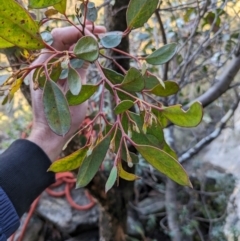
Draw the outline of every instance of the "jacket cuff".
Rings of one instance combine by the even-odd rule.
[[[0,188],[0,232],[0,240],[7,240],[7,238],[11,236],[11,234],[15,232],[15,231],[19,226],[19,218],[11,202],[3,190]]]
[[[7,195],[11,201],[19,217],[21,217],[28,209],[33,201],[50,185],[55,182],[55,174],[51,172],[47,172],[47,170],[51,164],[50,160],[43,150],[33,142],[26,140],[16,140],[0,157],[0,185]]]

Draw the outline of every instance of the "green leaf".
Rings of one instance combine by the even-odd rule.
[[[103,34],[99,34],[98,37],[100,38],[100,42],[104,48],[113,48],[119,45],[121,42],[123,34],[121,31],[114,31],[112,32],[105,33]]]
[[[171,150],[171,147],[165,142],[163,147],[162,150],[169,154],[171,156],[176,159],[178,159],[178,157],[176,153],[172,148]]]
[[[115,108],[114,110],[115,114],[120,114],[130,109],[134,104],[135,103],[129,100],[125,100],[121,102],[115,107]]]
[[[90,98],[96,91],[98,88],[98,86],[94,85],[82,85],[82,87],[80,93],[77,95],[76,96],[74,95],[69,91],[67,92],[66,97],[68,102],[70,106],[78,105],[84,102]]]
[[[153,88],[159,84],[159,81],[155,76],[151,75],[147,76],[149,75],[144,75],[145,85],[144,89],[149,90],[153,89]]]
[[[167,176],[174,181],[181,185],[192,187],[192,185],[186,172],[183,168],[178,161],[164,151],[152,146],[140,145],[135,145],[135,147],[145,160],[155,168],[159,171]]]
[[[120,142],[122,135],[121,131],[118,128],[117,133],[115,139],[115,150],[119,150],[118,149],[120,145]],[[132,160],[132,163],[135,164],[139,163],[139,160],[137,155],[136,154],[129,151],[130,156]],[[126,162],[127,162],[127,155],[126,148],[122,148],[121,158]],[[111,130],[112,126],[113,125],[107,125],[105,130],[108,132]],[[109,134],[111,135],[111,139],[113,138],[114,134],[114,133]]]
[[[52,6],[60,13],[63,14],[67,13],[66,12],[67,1],[65,0],[61,0],[60,2]]]
[[[159,0],[131,0],[128,7],[126,15],[127,19],[127,24],[128,28],[132,29],[133,28],[138,28],[143,26],[148,20],[157,8]]]
[[[105,186],[105,191],[106,193],[112,188],[116,181],[118,176],[118,171],[116,166],[113,166],[112,170],[111,171]]]
[[[38,26],[36,22],[32,18],[28,11],[23,8],[20,4],[13,0],[9,0],[7,1],[1,1],[0,8],[0,24],[1,22],[0,31],[0,37],[16,46],[27,49],[40,49],[44,47],[43,41],[42,41],[38,30]]]
[[[140,116],[134,113],[130,112],[129,113],[129,114],[132,120],[137,124],[139,131],[139,133],[133,130],[132,133],[132,138],[131,138],[136,144],[143,145],[149,145],[154,146],[163,150],[169,154],[171,156],[175,158],[177,157],[176,153],[169,147],[165,141],[164,137],[163,128],[160,123],[160,122],[153,121],[152,125],[147,127],[146,135],[142,129],[144,120],[144,116],[143,114]],[[123,115],[123,121],[122,121],[125,131],[127,131],[128,122],[127,117],[126,115]]]
[[[70,65],[75,69],[81,68],[83,66],[84,62],[83,60],[79,59],[71,59],[70,61]],[[59,75],[59,79],[66,79],[68,75],[68,70],[69,72],[68,68],[68,64],[67,66],[67,69],[63,69],[60,76]]]
[[[120,91],[117,91],[118,97],[121,98],[119,99],[123,101],[124,100],[130,100],[135,101],[135,99],[124,93]],[[134,97],[138,98],[136,94],[137,93],[131,92],[131,95],[136,96]]]
[[[53,67],[51,72],[50,75],[51,80],[54,80],[52,81],[57,82],[59,79],[61,72],[61,66],[60,62],[56,63],[51,66]]]
[[[155,115],[157,118],[162,128],[168,127],[167,126],[169,122],[167,118],[162,114],[163,113],[157,110],[154,109],[152,110]]]
[[[64,136],[69,130],[71,126],[71,118],[68,106],[67,100],[66,100],[64,95],[56,83],[51,80],[47,81],[46,80],[43,96],[44,111],[46,116],[47,121],[49,125],[53,132],[54,132],[58,135]]]
[[[140,71],[137,69],[133,67],[131,67],[128,71],[121,85],[121,88],[124,90],[131,92],[136,92],[141,91],[144,87],[144,79]]]
[[[126,172],[122,167],[122,163],[120,162],[118,163],[119,177],[120,177],[125,180],[130,181],[134,181],[141,178],[139,178],[139,177],[134,174]]]
[[[124,78],[124,76],[110,69],[106,68],[102,68],[103,72],[105,76],[111,83],[115,85],[115,84],[119,84],[123,82]]]
[[[52,164],[48,170],[56,173],[61,172],[65,172],[74,170],[80,167],[83,161],[86,156],[88,149],[88,147],[84,147],[76,151],[70,155],[56,161]]]
[[[129,114],[132,120],[136,123],[138,127],[140,132],[139,133],[135,131],[132,132],[132,139],[136,144],[145,145],[154,145],[160,148],[162,148],[164,144],[164,136],[163,131],[159,123],[154,121],[153,121],[152,125],[147,128],[147,130],[146,135],[142,130],[144,122],[144,117],[142,114],[141,116],[131,112],[129,112]],[[126,115],[124,115],[124,118],[126,118]],[[155,137],[154,139],[152,138]]]
[[[43,68],[44,67],[39,67],[34,71],[33,78],[34,81],[39,83],[39,85],[42,89],[44,87],[46,80],[45,72]],[[49,69],[49,71],[50,79],[56,82],[58,81],[61,73],[61,66],[59,62],[52,65],[51,71],[51,73]],[[49,65],[51,64],[50,62]]]
[[[92,37],[90,36],[85,36],[78,40],[78,41],[74,48],[73,52],[78,58],[91,62],[95,61],[98,58],[99,54],[99,49],[97,41]]]
[[[97,172],[107,153],[110,143],[110,138],[111,137],[107,136],[100,142],[97,145],[89,156],[85,158],[79,170],[79,172],[77,178],[76,187],[78,188],[86,186],[92,179]]]
[[[81,90],[82,84],[81,85],[81,80],[80,76],[77,71],[70,66],[69,65],[68,78],[69,88],[71,93],[75,96],[79,94]]]
[[[92,22],[95,22],[97,20],[98,14],[97,8],[95,7],[95,3],[91,2],[88,2],[87,8],[87,12],[86,19]],[[85,5],[82,3],[80,6],[81,11],[83,16],[85,16]]]
[[[61,0],[29,0],[29,4],[28,7],[30,8],[39,9],[44,8],[55,5],[56,4],[61,2]]]
[[[166,81],[164,82],[165,84],[165,88],[160,84],[159,84],[153,88],[150,92],[155,95],[158,96],[165,97],[175,94],[179,91],[179,87],[177,83],[172,81]]]
[[[198,125],[201,122],[203,114],[203,110],[202,106],[200,102],[195,102],[190,106],[188,111],[184,111],[181,107],[183,106],[179,105],[176,105],[168,107],[164,107],[161,113],[174,124],[183,127],[194,127]]]
[[[0,37],[0,49],[12,47],[15,45],[11,43]]]
[[[150,55],[146,57],[147,64],[148,63],[154,65],[160,65],[164,64],[173,58],[173,57],[176,53],[177,49],[177,44],[175,43],[170,43],[172,44],[167,44],[155,51]]]
[[[84,61],[80,59],[72,59],[70,60],[70,64],[74,69],[78,69],[82,67],[84,63]]]

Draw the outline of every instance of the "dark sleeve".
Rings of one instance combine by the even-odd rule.
[[[19,218],[11,202],[3,190],[0,187],[0,241],[6,241],[9,236],[19,227]]]
[[[50,185],[55,182],[55,176],[53,172],[46,172],[51,163],[48,157],[42,149],[34,143],[27,140],[16,140],[0,157],[0,186],[6,194],[10,200],[14,207],[19,217],[23,216],[23,213],[27,211],[33,201]],[[2,218],[0,214],[0,225],[8,214],[4,214]],[[0,201],[0,210],[2,210],[2,204]],[[0,226],[0,230],[2,227]]]

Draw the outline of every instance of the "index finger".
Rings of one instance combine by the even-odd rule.
[[[52,45],[52,46],[58,50],[67,50],[74,44],[82,37],[82,33],[75,27],[73,26],[68,26],[70,27],[57,28],[53,29],[52,34],[54,41]],[[95,32],[97,34],[106,32],[106,28],[102,26],[95,26],[94,30],[94,34]],[[87,25],[85,30],[86,34],[87,35],[91,35],[91,31],[92,25]],[[78,28],[82,29],[81,25],[80,27],[79,25]]]

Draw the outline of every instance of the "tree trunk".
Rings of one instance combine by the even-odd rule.
[[[133,197],[133,188],[134,182],[130,182],[120,179],[119,186],[114,186],[106,195],[105,190],[106,177],[103,172],[98,172],[98,173],[93,180],[87,187],[91,194],[97,199],[100,204],[100,218],[99,222],[100,238],[101,241],[126,241],[127,223],[127,219],[128,203]],[[105,12],[105,25],[108,31],[122,31],[126,30],[127,26],[126,21],[126,9],[130,0],[116,0],[114,5],[107,5]],[[116,60],[125,70],[129,69],[129,59],[121,58],[121,55],[119,53],[108,51],[108,55],[116,59]],[[129,52],[129,41],[128,37],[125,37],[117,48],[126,52]],[[120,71],[119,70],[116,65],[112,65],[110,61],[107,66],[116,71]],[[129,168],[123,162],[123,168],[129,172],[134,172],[134,168]]]

